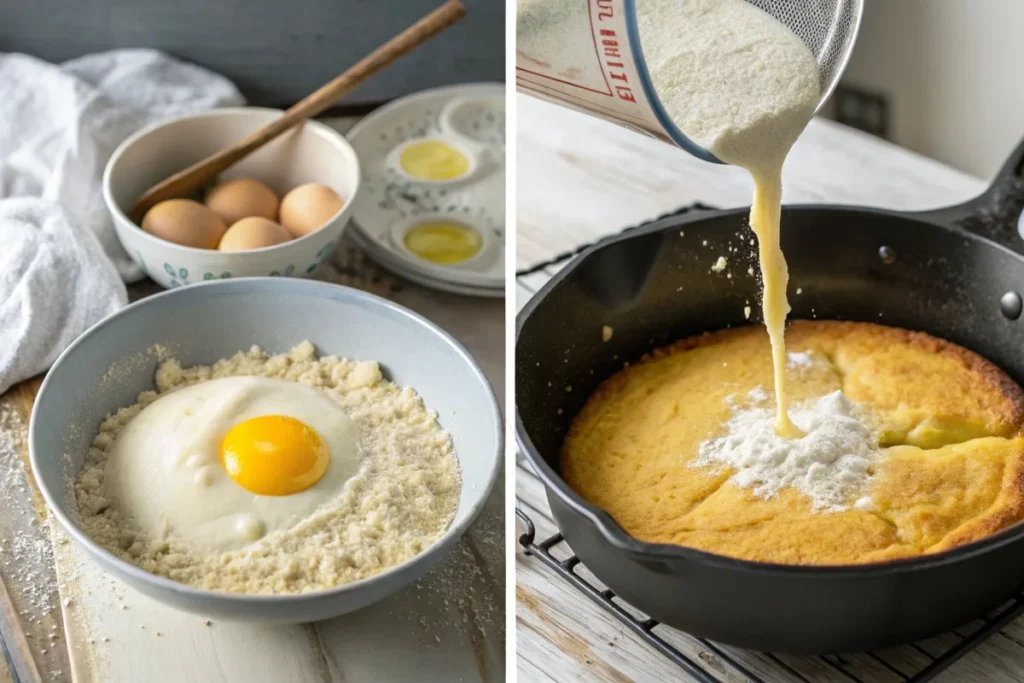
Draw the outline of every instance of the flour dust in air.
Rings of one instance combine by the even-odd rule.
[[[763,313],[772,348],[776,402],[776,430],[783,436],[797,437],[801,433],[788,416],[784,377],[785,364],[784,323],[790,309],[786,293],[788,270],[780,247],[781,171],[788,152],[813,115],[819,101],[821,88],[815,58],[803,42],[783,24],[745,0],[637,0],[638,28],[644,56],[657,94],[670,117],[685,134],[723,161],[747,169],[755,184],[749,224],[758,238],[760,267],[763,281]]]

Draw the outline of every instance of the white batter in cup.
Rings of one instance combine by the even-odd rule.
[[[670,118],[655,93],[642,53],[637,26],[635,0],[518,0],[516,74],[517,88],[547,100],[619,123],[680,147],[701,159],[720,163],[716,157],[686,136]]]
[[[637,0],[517,0],[517,45],[516,80],[518,89],[547,100],[625,125],[682,148],[701,159],[721,163],[716,156],[686,135],[669,117],[653,86],[639,38],[637,14]],[[793,31],[809,48],[817,61],[821,86],[821,103],[829,96],[845,66],[856,37],[862,13],[862,0],[749,0],[752,4],[769,13]]]

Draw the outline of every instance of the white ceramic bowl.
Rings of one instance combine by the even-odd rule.
[[[146,233],[128,218],[131,206],[149,187],[211,154],[242,139],[282,114],[280,110],[248,107],[220,109],[157,123],[140,131],[123,142],[110,158],[103,176],[103,197],[113,218],[117,235],[128,254],[148,276],[166,288],[208,280],[248,276],[281,276],[308,277],[331,255],[350,217],[361,175],[357,154],[345,138],[322,123],[309,121],[279,137],[225,172],[220,178],[254,177],[266,183],[281,196],[294,187],[312,181],[333,188],[345,201],[344,207],[327,225],[308,235],[276,246],[242,252],[219,252],[176,245]]]
[[[291,279],[247,278],[188,286],[148,297],[97,323],[63,352],[47,375],[36,400],[29,427],[29,447],[34,477],[55,518],[103,570],[156,600],[178,608],[221,619],[290,622],[308,622],[347,613],[382,599],[421,577],[453,547],[483,507],[501,471],[504,453],[502,416],[491,386],[468,352],[440,328],[401,306],[364,292],[332,284]],[[77,475],[100,422],[110,413],[135,402],[140,391],[152,390],[160,353],[155,344],[171,350],[184,365],[208,364],[256,344],[269,351],[283,352],[305,339],[313,343],[321,354],[378,361],[391,381],[414,388],[428,407],[437,411],[439,424],[452,436],[462,475],[462,489],[454,520],[443,536],[420,554],[380,574],[336,588],[295,595],[246,595],[203,590],[149,573],[115,556],[87,536],[75,520],[69,485]]]

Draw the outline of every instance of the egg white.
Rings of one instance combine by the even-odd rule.
[[[196,548],[221,551],[241,548],[274,531],[289,528],[310,515],[321,505],[340,494],[347,481],[357,473],[364,458],[359,446],[357,426],[334,400],[316,389],[292,381],[255,377],[232,377],[206,381],[165,394],[144,409],[122,429],[112,449],[105,468],[104,488],[113,505],[129,518],[151,539],[177,538]],[[311,488],[288,496],[265,496],[251,493],[232,480],[220,462],[220,443],[227,432],[238,423],[262,415],[281,415],[295,418],[316,430],[331,454],[326,472]]]

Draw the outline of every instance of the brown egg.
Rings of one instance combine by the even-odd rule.
[[[283,227],[272,221],[259,217],[247,217],[233,224],[223,236],[218,247],[219,251],[242,251],[267,247],[282,243],[290,240],[291,236]]]
[[[152,207],[145,215],[142,222],[143,230],[155,236],[170,242],[184,246],[206,249],[216,249],[227,228],[223,220],[215,213],[198,202],[187,199],[173,199],[161,202]]]
[[[282,199],[280,209],[280,222],[295,238],[302,237],[322,227],[343,207],[344,201],[334,190],[317,183],[307,183],[291,190]]]
[[[217,185],[208,192],[205,199],[206,206],[220,216],[227,225],[232,225],[243,218],[255,216],[273,221],[277,220],[280,201],[274,191],[261,181],[249,178],[240,178],[226,181]]]

